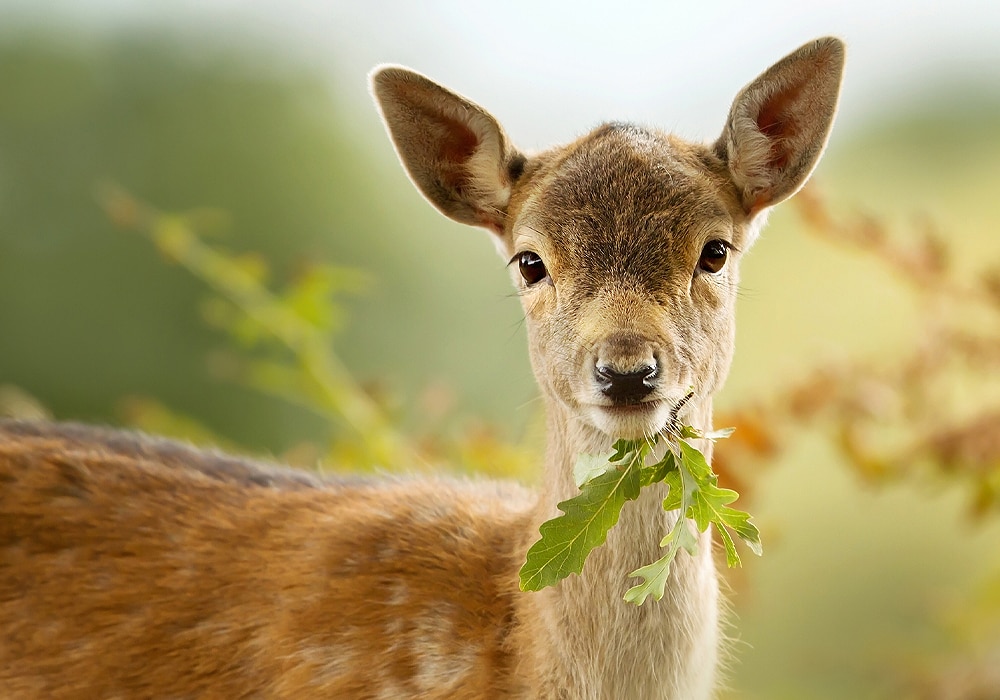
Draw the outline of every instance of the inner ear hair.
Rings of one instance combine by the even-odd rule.
[[[716,150],[728,163],[731,176],[741,195],[744,208],[750,216],[791,196],[806,182],[824,149],[836,112],[845,56],[844,44],[838,39],[829,37],[808,43],[775,64],[742,90],[734,100],[724,132],[716,144]]]

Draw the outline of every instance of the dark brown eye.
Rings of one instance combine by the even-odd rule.
[[[713,274],[722,270],[725,265],[727,259],[729,246],[723,240],[713,240],[706,244],[703,248],[699,262],[699,269],[705,272]]]
[[[540,257],[535,252],[525,251],[518,256],[518,262],[520,274],[529,286],[542,281],[548,277],[548,273]]]

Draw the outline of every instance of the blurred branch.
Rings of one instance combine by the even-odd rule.
[[[835,217],[816,188],[808,188],[796,197],[799,212],[811,235],[870,257],[893,272],[920,306],[920,323],[907,351],[889,358],[828,361],[815,367],[798,380],[776,389],[768,396],[733,409],[719,421],[739,428],[730,442],[716,451],[723,470],[730,469],[731,453],[758,462],[769,462],[804,426],[823,430],[849,466],[866,479],[897,479],[914,473],[915,468],[928,465],[939,473],[964,479],[974,489],[973,507],[975,513],[995,512],[1000,506],[1000,385],[995,379],[1000,368],[1000,265],[988,266],[974,274],[954,271],[949,247],[940,233],[924,223],[901,243],[889,236],[884,224],[870,217]]]
[[[890,236],[885,224],[868,216],[835,217],[817,189],[808,187],[794,200],[810,235],[870,258],[892,273],[919,306],[918,325],[906,350],[891,357],[821,362],[795,381],[777,387],[769,396],[736,407],[717,422],[738,427],[732,438],[716,447],[716,470],[742,487],[740,475],[758,472],[808,428],[824,433],[849,468],[865,479],[883,482],[911,478],[926,468],[950,481],[961,480],[971,488],[971,513],[981,516],[1000,514],[1000,352],[1000,262],[975,259],[980,269],[956,271],[950,246],[934,227],[923,221],[899,241]],[[901,670],[904,696],[928,700],[994,700],[1000,697],[1000,576],[979,600],[962,601],[963,611],[950,633],[956,651],[944,657],[923,656]]]
[[[161,213],[115,186],[105,186],[100,193],[100,201],[111,220],[124,229],[137,231],[148,237],[168,259],[190,271],[229,303],[225,306],[210,303],[208,317],[247,346],[267,340],[276,341],[292,355],[292,362],[254,362],[249,365],[252,386],[297,400],[324,416],[349,426],[365,447],[365,457],[373,464],[393,468],[418,466],[418,453],[394,427],[377,403],[361,388],[333,350],[330,338],[333,315],[330,294],[335,279],[345,273],[330,267],[315,268],[279,298],[263,283],[267,266],[256,256],[237,258],[205,244],[189,217]]]

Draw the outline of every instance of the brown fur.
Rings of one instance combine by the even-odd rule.
[[[636,607],[622,602],[629,572],[660,557],[659,540],[679,515],[662,511],[663,488],[649,488],[627,506],[606,544],[591,555],[583,572],[539,593],[520,593],[516,574],[541,521],[557,514],[556,504],[578,492],[572,474],[577,454],[607,452],[614,438],[656,434],[692,387],[697,398],[684,404],[683,420],[706,429],[711,423],[711,395],[722,385],[732,357],[738,263],[764,222],[761,211],[798,190],[816,163],[832,122],[843,59],[841,42],[828,38],[807,45],[775,65],[738,95],[722,137],[713,145],[692,144],[653,129],[610,123],[567,145],[528,158],[513,148],[497,121],[480,107],[407,69],[386,66],[373,74],[373,91],[406,169],[432,203],[451,218],[488,228],[510,268],[524,305],[532,364],[546,403],[549,433],[543,488],[536,496],[511,485],[443,480],[328,480],[124,433],[74,426],[0,422],[0,698],[580,698],[707,698],[713,693],[720,640],[718,587],[707,533],[696,557],[678,554],[663,600]],[[619,377],[654,368],[642,400],[625,399],[600,384],[599,367]],[[529,285],[518,271],[518,255],[538,254],[549,275]],[[730,250],[724,267],[708,272],[698,262],[711,241],[724,241]]]
[[[332,482],[129,434],[67,426],[0,422],[0,607],[0,698],[276,697],[505,697],[514,657],[503,631],[512,619],[519,552],[503,536],[512,529],[525,529],[526,495],[515,488],[420,480]]]

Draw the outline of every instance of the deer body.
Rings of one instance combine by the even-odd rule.
[[[722,137],[711,145],[692,144],[655,130],[609,123],[570,144],[529,157],[512,148],[496,120],[478,106],[407,69],[386,66],[373,74],[373,90],[401,159],[418,187],[446,216],[490,230],[522,296],[533,367],[547,407],[549,438],[543,486],[537,495],[510,484],[415,479],[331,481],[125,433],[76,426],[0,423],[0,698],[578,698],[708,698],[714,688],[719,644],[718,586],[707,533],[696,556],[679,553],[663,600],[636,607],[622,602],[629,572],[660,557],[659,540],[679,515],[662,511],[664,492],[650,487],[624,509],[606,544],[591,555],[583,572],[539,593],[520,592],[517,573],[541,522],[557,514],[556,504],[577,493],[572,467],[579,453],[607,453],[615,438],[657,434],[682,406],[682,420],[707,429],[711,422],[711,396],[722,384],[731,361],[738,257],[753,243],[768,207],[795,193],[815,166],[833,120],[843,60],[841,42],[828,38],[804,46],[765,72],[737,97]]]

